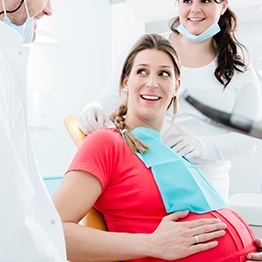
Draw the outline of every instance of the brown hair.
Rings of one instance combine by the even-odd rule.
[[[218,23],[220,27],[221,31],[214,36],[213,37],[216,46],[217,56],[217,66],[215,70],[214,74],[217,79],[225,88],[230,82],[234,74],[235,70],[239,72],[244,72],[247,67],[246,57],[248,54],[246,47],[238,41],[235,34],[237,26],[237,17],[235,13],[228,7],[224,14],[220,16]],[[176,29],[180,24],[179,17],[175,17],[169,21],[169,25],[170,29],[174,32],[179,33]],[[224,0],[213,0],[218,4],[224,3]]]
[[[133,47],[126,58],[124,63],[122,69],[120,80],[120,96],[123,89],[122,84],[125,77],[130,75],[133,65],[135,58],[139,52],[148,49],[163,51],[168,54],[172,61],[174,65],[174,72],[176,77],[179,78],[180,76],[180,70],[179,61],[177,53],[168,40],[162,36],[157,34],[145,34],[137,40]],[[131,150],[136,151],[142,153],[148,150],[148,146],[138,139],[126,130],[125,120],[125,116],[127,112],[127,100],[121,104],[111,116],[110,119],[115,125],[125,138],[127,143]],[[177,107],[177,100],[175,96],[169,104],[168,109],[173,102],[173,109],[175,114]]]

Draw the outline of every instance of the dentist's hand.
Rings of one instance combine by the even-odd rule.
[[[104,111],[101,105],[97,102],[90,102],[84,107],[80,114],[79,121],[79,126],[82,131],[86,134],[92,133],[93,132],[102,128],[105,122],[105,116]]]
[[[198,139],[192,136],[183,135],[178,137],[177,137],[169,141],[167,144],[171,149],[180,155],[189,159],[201,157],[203,150],[201,145]]]

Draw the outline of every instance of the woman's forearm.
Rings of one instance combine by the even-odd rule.
[[[182,212],[176,212],[164,217],[155,231],[149,234],[137,233],[118,233],[98,230],[70,222],[63,222],[68,260],[82,262],[105,261],[120,261],[138,258],[151,257],[167,260],[175,260],[203,251],[214,248],[218,244],[216,239],[222,237],[225,233],[224,229],[226,225],[217,219],[200,219],[184,222],[174,222],[186,216],[189,212],[186,211]],[[195,235],[201,235],[204,241],[195,246]]]
[[[146,239],[146,234],[138,234],[116,233],[94,229],[73,223],[63,223],[66,244],[67,254],[67,258],[71,261],[75,261],[82,262],[86,261],[90,262],[95,261],[118,261],[132,259],[146,256],[147,251],[145,237]]]

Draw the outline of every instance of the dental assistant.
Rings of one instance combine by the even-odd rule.
[[[29,52],[29,47],[24,45],[32,42],[35,36],[35,19],[39,19],[45,15],[50,16],[52,12],[51,3],[47,0],[0,0],[0,128],[0,206],[1,210],[0,219],[0,261],[7,262],[21,261],[25,262],[55,262],[66,261],[64,238],[61,221],[38,171],[28,134],[26,105],[27,101],[27,64]]]
[[[194,164],[198,166],[225,200],[229,195],[229,174],[231,167],[231,160],[240,157],[244,157],[254,153],[258,144],[258,140],[244,135],[231,132],[225,128],[220,128],[203,121],[203,115],[185,101],[181,95],[185,90],[193,97],[206,104],[217,109],[243,116],[255,121],[261,121],[261,92],[257,76],[252,66],[246,58],[246,51],[244,47],[236,38],[237,17],[228,6],[230,1],[226,0],[178,0],[179,16],[171,20],[169,24],[171,31],[164,35],[172,44],[178,52],[182,64],[181,81],[181,87],[179,91],[179,109],[177,115],[170,117],[166,117],[162,133],[163,141],[176,152],[190,160]],[[86,105],[80,114],[79,124],[84,133],[89,133],[103,126],[105,119],[104,112],[111,113],[118,103],[118,78],[120,74],[122,61],[125,57],[125,53],[117,62],[104,92],[97,100]]]

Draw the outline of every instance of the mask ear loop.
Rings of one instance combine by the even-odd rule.
[[[2,0],[3,10],[4,8],[3,13],[4,11],[4,17],[8,17],[7,16],[6,8],[4,0]]]
[[[28,19],[30,17],[28,8],[27,4],[27,0],[24,0],[25,7],[27,16]],[[4,0],[2,0],[2,1],[3,1]]]

